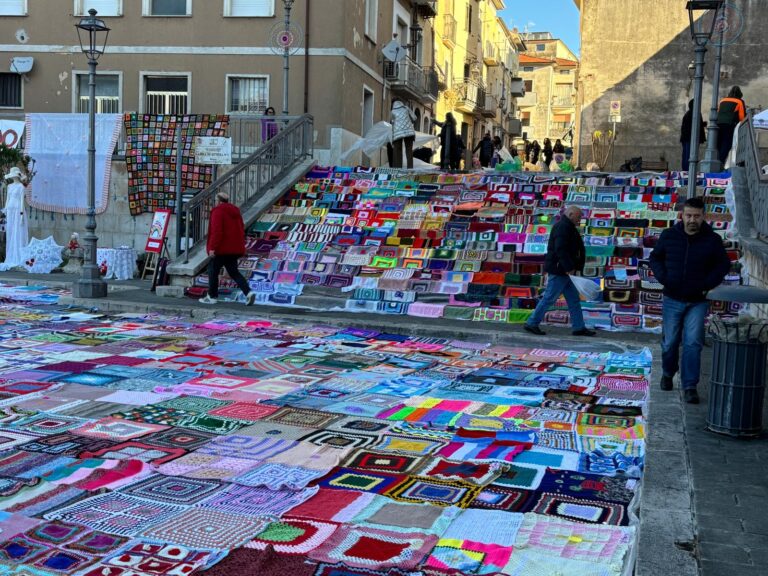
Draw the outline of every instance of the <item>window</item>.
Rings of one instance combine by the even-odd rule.
[[[121,108],[120,94],[121,90],[121,79],[119,74],[109,74],[101,73],[96,76],[96,102],[95,113],[121,113]],[[80,113],[89,113],[89,77],[88,73],[82,72],[81,73],[75,72],[75,112]]]
[[[186,16],[191,15],[191,0],[143,0],[143,15],[148,16]]]
[[[571,74],[571,70],[567,69],[563,69],[558,72],[562,75],[569,75]]]
[[[224,15],[227,17],[271,17],[275,15],[275,0],[225,0],[224,7]]]
[[[362,135],[365,136],[372,127],[374,123],[375,97],[374,92],[365,85],[363,88],[363,94],[362,111],[363,115],[362,120]]]
[[[228,76],[228,92],[227,113],[242,113],[263,114],[269,104],[269,76]]]
[[[527,94],[533,92],[533,80],[524,80],[524,86],[526,95]]]
[[[7,108],[22,108],[22,79],[20,75],[13,73],[0,73],[0,107]]]
[[[86,15],[91,8],[96,9],[98,17],[121,16],[122,14],[122,0],[75,0],[75,15],[81,16]]]
[[[524,127],[528,127],[530,126],[531,114],[530,112],[521,112],[521,125]]]
[[[25,16],[27,13],[27,0],[0,0],[0,16]]]
[[[532,66],[524,66],[522,70],[524,72],[534,72],[534,67]]]
[[[143,102],[144,106],[143,113],[152,114],[187,114],[189,107],[189,93],[190,75],[152,75],[144,75],[144,97]]]
[[[365,35],[376,43],[377,40],[378,9],[378,0],[366,0],[365,7]]]
[[[546,45],[544,44],[537,44],[536,47],[536,51],[541,52],[545,51],[546,49]]]
[[[472,32],[472,21],[473,11],[471,2],[468,2],[467,9],[467,16],[466,21],[465,30],[471,34]]]

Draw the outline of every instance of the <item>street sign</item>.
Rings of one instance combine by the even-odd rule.
[[[621,123],[621,115],[617,115],[611,114],[609,117],[609,122],[620,123]]]
[[[407,51],[400,43],[397,39],[392,39],[382,50],[382,55],[388,60],[394,62],[399,62],[406,58]]]
[[[620,117],[621,113],[621,101],[619,100],[612,100],[614,101],[610,101],[610,110],[609,114],[613,116],[615,115]]]
[[[195,164],[231,164],[231,138],[225,137],[195,137]]]

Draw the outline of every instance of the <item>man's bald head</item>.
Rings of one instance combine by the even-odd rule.
[[[581,208],[577,206],[572,205],[567,207],[564,211],[564,215],[570,220],[577,226],[579,225],[582,217],[582,212]]]

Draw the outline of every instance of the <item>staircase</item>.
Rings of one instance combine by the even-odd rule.
[[[231,170],[186,202],[182,209],[182,250],[167,267],[171,285],[156,288],[159,295],[181,297],[207,262],[206,243],[210,213],[215,204],[216,195],[220,192],[227,193],[232,203],[240,207],[246,227],[254,222],[313,167],[313,117],[307,113],[290,122],[274,136]]]

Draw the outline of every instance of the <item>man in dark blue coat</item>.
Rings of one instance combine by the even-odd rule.
[[[524,326],[525,331],[538,335],[545,335],[539,326],[546,312],[557,300],[561,294],[565,297],[568,307],[574,336],[594,336],[595,332],[586,328],[584,323],[579,294],[569,275],[583,271],[586,259],[584,244],[577,227],[582,217],[582,210],[577,206],[570,206],[565,209],[562,217],[553,227],[549,238],[544,268],[548,275],[546,288],[533,313]]]
[[[674,376],[680,368],[681,384],[685,401],[694,404],[699,402],[697,387],[700,375],[701,353],[704,341],[704,325],[708,311],[707,292],[721,284],[731,265],[721,239],[704,220],[704,202],[699,198],[690,198],[683,204],[682,221],[664,231],[650,256],[650,264],[656,278],[664,286],[662,356],[663,374],[660,385],[663,390],[672,390]],[[682,341],[682,362],[679,363],[679,349]]]

